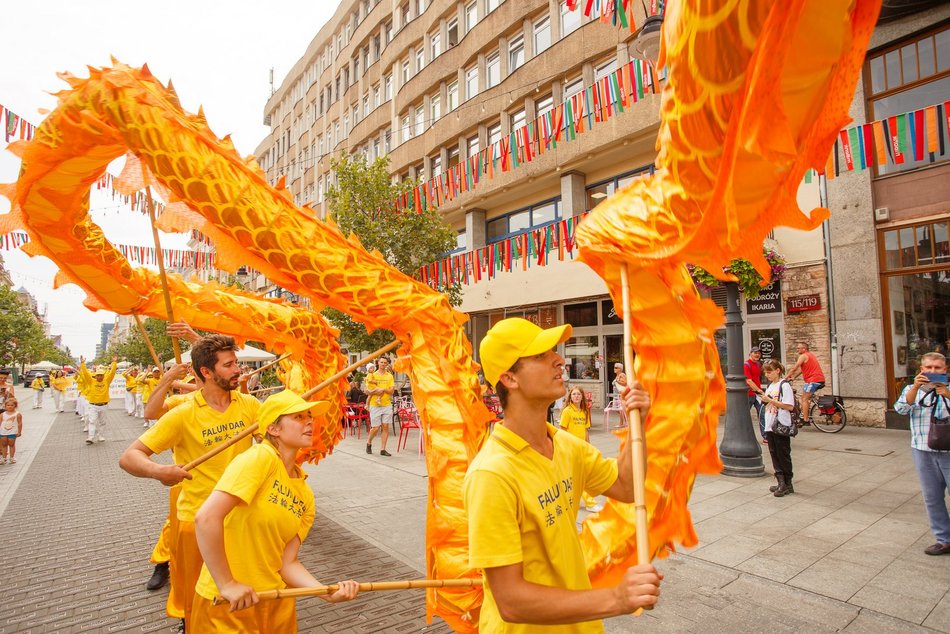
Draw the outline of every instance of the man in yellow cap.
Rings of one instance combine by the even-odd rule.
[[[170,593],[167,609],[169,616],[176,617],[182,612],[187,630],[195,586],[202,563],[194,532],[195,513],[208,496],[232,458],[252,445],[250,435],[189,471],[185,471],[182,466],[201,456],[238,434],[255,420],[260,404],[254,397],[242,394],[237,390],[241,373],[236,354],[237,349],[233,338],[221,335],[209,335],[198,340],[191,350],[193,368],[203,379],[202,388],[189,400],[164,415],[127,448],[120,459],[120,467],[135,476],[153,478],[167,486],[182,485],[182,491],[177,501],[178,529],[173,542],[170,565],[170,578],[177,604]],[[171,449],[175,464],[163,465],[150,460],[150,455]]]
[[[543,329],[524,319],[508,318],[491,327],[480,345],[480,360],[486,380],[494,385],[505,415],[467,470],[463,488],[468,524],[470,566],[483,570],[484,598],[480,613],[480,631],[496,633],[575,632],[603,632],[602,618],[628,613],[657,603],[661,576],[650,563],[629,568],[617,587],[592,590],[576,527],[580,497],[586,492],[592,495],[602,494],[622,502],[634,501],[630,452],[621,448],[619,460],[605,459],[595,447],[570,434],[559,431],[545,420],[548,406],[566,392],[562,371],[565,361],[554,349],[572,335],[571,325]],[[636,381],[632,381],[623,394],[624,405],[647,414],[651,398]]]
[[[85,442],[91,444],[96,441],[104,442],[103,432],[106,424],[105,415],[110,399],[109,390],[111,382],[116,372],[117,358],[114,356],[109,371],[104,370],[100,364],[91,374],[85,365],[85,358],[81,357],[79,373],[85,383],[85,395],[88,402],[85,406],[86,414],[86,423],[88,435]]]

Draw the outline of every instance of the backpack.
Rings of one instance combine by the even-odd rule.
[[[800,404],[794,390],[789,381],[783,379],[780,384],[779,400],[780,400],[784,389],[784,384],[788,384],[793,393],[793,409],[790,414],[792,424],[790,427],[786,427],[776,420],[776,424],[773,428],[773,432],[786,436],[793,437],[798,434],[799,428],[803,426]]]

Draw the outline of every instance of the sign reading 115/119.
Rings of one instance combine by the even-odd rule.
[[[816,294],[805,295],[787,298],[786,303],[787,312],[791,313],[815,310],[821,309],[820,295]]]

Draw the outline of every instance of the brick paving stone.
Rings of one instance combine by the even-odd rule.
[[[128,417],[116,400],[107,412],[106,442],[87,446],[73,413],[59,414],[0,518],[0,534],[4,535],[4,547],[0,552],[0,584],[7,599],[0,614],[0,633],[135,632],[173,632],[176,622],[164,615],[166,591],[150,592],[143,587],[153,568],[147,560],[162,524],[167,506],[167,489],[152,480],[131,477],[118,468],[118,456],[142,431],[140,420]],[[431,626],[425,623],[425,594],[421,591],[367,593],[352,602],[332,606],[317,598],[298,599],[298,619],[300,632],[393,632],[451,632],[447,625],[437,618]],[[301,560],[316,577],[327,584],[350,578],[362,581],[400,580],[423,577],[423,573],[395,558],[319,512],[316,523],[300,553]]]

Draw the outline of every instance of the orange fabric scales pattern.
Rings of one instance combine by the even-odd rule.
[[[698,295],[686,268],[687,262],[718,272],[734,258],[749,259],[767,280],[770,273],[760,245],[772,228],[781,225],[810,231],[829,215],[825,208],[802,214],[796,203],[796,192],[807,168],[822,168],[838,131],[846,124],[855,84],[881,0],[835,0],[741,1],[688,0],[668,3],[663,29],[661,62],[669,73],[662,97],[656,174],[635,181],[596,208],[577,230],[580,257],[606,280],[616,306],[621,304],[620,266],[629,267],[637,376],[653,396],[654,405],[644,426],[647,455],[647,502],[651,556],[661,556],[678,543],[691,547],[698,542],[686,504],[696,475],[721,470],[715,439],[717,418],[724,408],[723,382],[712,334],[722,321],[721,311]],[[599,585],[612,584],[635,559],[634,506],[609,503],[598,518],[584,522],[581,536],[592,580]]]

